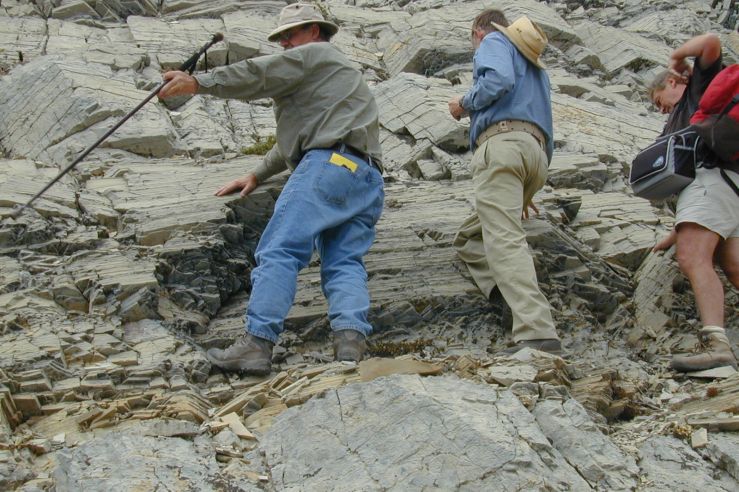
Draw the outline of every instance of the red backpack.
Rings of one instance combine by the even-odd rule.
[[[695,125],[698,132],[710,148],[720,158],[719,166],[723,167],[727,164],[739,162],[739,104],[739,64],[734,64],[724,69],[716,75],[700,99],[698,108],[691,118],[690,122]]]
[[[704,162],[704,167],[720,167],[722,176],[739,196],[739,190],[723,169],[728,169],[739,173],[739,64],[734,64],[724,69],[715,76],[700,99],[698,108],[691,118],[690,122],[716,159],[708,159],[709,162],[714,161],[715,165],[708,165]]]

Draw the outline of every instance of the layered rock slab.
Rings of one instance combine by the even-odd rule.
[[[198,490],[207,491],[224,490],[244,491],[261,489],[248,483],[237,483],[222,472],[217,464],[213,450],[181,438],[139,436],[124,432],[110,434],[93,440],[75,448],[62,450],[55,455],[56,465],[53,475],[58,490],[118,491],[131,490]]]
[[[608,490],[633,490],[638,484],[639,469],[632,457],[624,454],[619,448],[598,430],[582,405],[573,398],[562,402],[555,400],[546,400],[537,404],[533,411],[534,416],[544,432],[569,463],[578,470],[591,486],[597,489]]]
[[[351,488],[357,490],[423,490],[429,488],[452,490],[498,489],[503,490],[546,488],[550,490],[588,490],[589,486],[549,442],[532,416],[510,391],[499,391],[453,377],[421,378],[417,376],[394,376],[363,384],[354,384],[326,393],[322,399],[313,399],[303,406],[289,409],[278,417],[260,443],[277,489],[328,490],[345,488],[351,476]]]
[[[11,75],[0,80],[0,113],[10,116],[0,120],[0,139],[3,149],[13,155],[65,164],[100,137],[104,132],[146,97],[146,92],[137,90],[132,79],[113,73],[110,67],[59,56],[47,56],[31,62],[13,71]],[[176,135],[169,121],[158,106],[151,104],[145,106],[103,143],[103,147],[113,147],[148,156],[166,156],[175,152]]]
[[[639,464],[647,483],[642,490],[650,491],[667,490],[698,490],[706,492],[725,492],[737,490],[739,482],[725,471],[717,471],[693,449],[688,444],[673,437],[661,436],[656,436],[647,440],[640,446],[641,458]]]

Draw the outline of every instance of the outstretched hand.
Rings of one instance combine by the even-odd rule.
[[[231,181],[224,185],[215,192],[215,196],[224,196],[239,191],[240,197],[245,197],[258,186],[258,180],[254,174],[251,173]]]
[[[163,99],[186,94],[194,94],[197,92],[199,85],[197,81],[193,76],[181,71],[170,71],[163,74],[163,80],[168,82],[159,92],[158,95],[159,99]]]

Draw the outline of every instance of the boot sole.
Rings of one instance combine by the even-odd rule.
[[[249,362],[241,360],[227,361],[221,361],[213,358],[206,353],[206,357],[212,365],[229,372],[237,372],[244,375],[249,375],[264,376],[270,374],[271,370],[271,362],[263,361],[255,362],[253,361]]]
[[[711,365],[709,364],[702,367],[688,367],[679,363],[677,364],[671,363],[670,367],[675,371],[685,373],[695,372],[721,368],[726,367],[730,367],[737,371],[737,362],[725,361],[727,362],[720,362]]]

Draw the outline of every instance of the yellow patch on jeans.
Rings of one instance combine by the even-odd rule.
[[[330,160],[329,158],[329,163],[349,169],[351,172],[355,172],[357,168],[357,164],[350,160],[337,153],[332,153]]]

